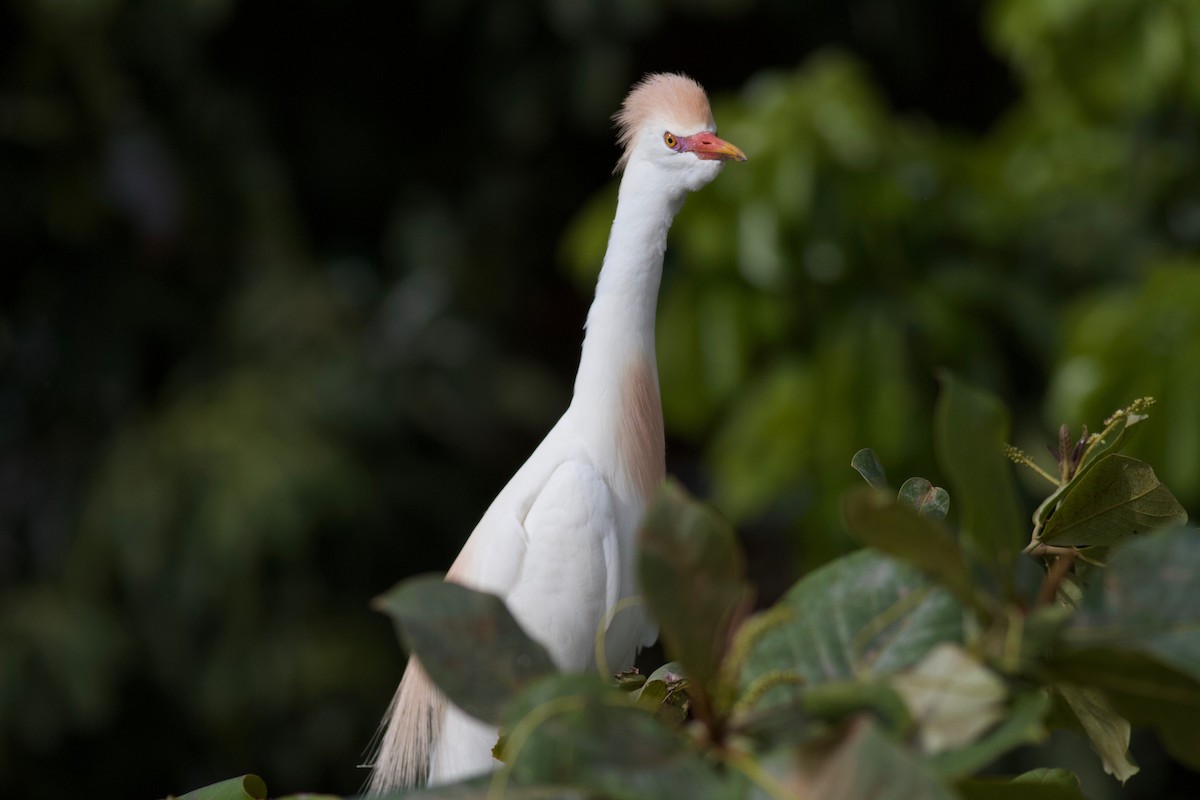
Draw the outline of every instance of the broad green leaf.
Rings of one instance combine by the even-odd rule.
[[[829,800],[951,800],[955,795],[939,782],[921,761],[883,733],[874,722],[864,718],[853,726],[849,735],[825,763],[811,783],[811,790],[802,796]]]
[[[937,645],[916,664],[891,678],[891,684],[903,699],[918,726],[919,741],[925,753],[936,754],[970,745],[1003,716],[1007,690],[1003,680],[956,644],[947,642]]]
[[[504,756],[509,768],[495,778],[501,786],[560,785],[596,792],[605,797],[656,800],[663,797],[721,798],[730,796],[729,779],[717,773],[711,763],[702,758],[687,738],[632,702],[627,694],[604,685],[591,676],[556,675],[535,683],[514,702],[508,713]]]
[[[690,707],[690,696],[687,691],[688,681],[679,662],[670,662],[661,666],[647,677],[644,684],[629,695],[641,707],[660,714],[663,719],[675,723],[683,722]]]
[[[1076,774],[1064,769],[1037,769],[1009,779],[988,777],[967,779],[958,783],[956,787],[963,800],[1086,800]]]
[[[681,663],[673,661],[664,664],[654,670],[647,678],[647,682],[658,681],[672,682],[686,678],[683,668]]]
[[[859,540],[891,556],[911,564],[940,582],[964,603],[978,609],[985,609],[986,599],[979,597],[959,544],[936,522],[897,502],[884,493],[860,486],[850,490],[843,496],[842,511],[848,531]]]
[[[901,503],[915,510],[924,516],[937,520],[944,519],[949,509],[950,500],[949,495],[944,488],[932,485],[927,479],[916,477],[907,479],[899,490],[898,498]]]
[[[258,775],[248,774],[240,777],[228,779],[209,786],[194,790],[178,798],[178,800],[264,800],[267,796],[267,789],[264,781]]]
[[[494,724],[500,721],[503,708],[510,699],[533,680],[555,672],[555,665],[544,648],[525,633],[499,598],[452,583],[435,576],[420,576],[405,581],[375,600],[374,606],[392,617],[406,645],[421,661],[429,675],[454,703],[471,716]]]
[[[929,759],[930,766],[939,777],[954,778],[968,775],[986,766],[1015,747],[1040,741],[1045,737],[1046,731],[1043,721],[1050,707],[1050,698],[1046,692],[1036,690],[1023,692],[1010,705],[999,723],[982,737],[968,746],[941,753]]]
[[[743,692],[772,675],[791,675],[806,684],[869,678],[891,674],[916,662],[935,645],[944,641],[961,641],[963,609],[946,590],[937,586],[910,566],[865,549],[830,563],[800,580],[768,614],[780,614],[783,621],[767,628],[749,646],[739,681]],[[787,702],[794,694],[785,687],[764,693],[762,703]]]
[[[1130,722],[1115,711],[1102,691],[1088,687],[1081,687],[1068,683],[1055,684],[1055,689],[1062,698],[1094,750],[1101,759],[1104,771],[1124,783],[1140,770],[1128,752],[1131,734]]]
[[[1200,531],[1183,528],[1155,533],[1128,541],[1112,551],[1104,576],[1087,587],[1080,610],[1065,634],[1065,643],[1070,646],[1104,646],[1141,652],[1177,669],[1200,682],[1200,567]]]
[[[1178,761],[1200,771],[1200,696],[1200,682],[1147,656],[1132,651],[1103,647],[1084,648],[1076,649],[1057,655],[1047,663],[1047,671],[1055,680],[1102,690],[1115,710],[1134,725],[1153,728],[1167,749]]]
[[[941,374],[942,389],[936,405],[935,442],[942,473],[949,478],[960,514],[959,518],[964,546],[995,576],[1002,587],[1007,587],[1013,562],[1028,538],[1028,526],[1023,520],[1017,502],[1010,464],[1005,457],[1003,448],[1009,437],[1009,414],[995,397],[962,382],[948,371]]]
[[[750,592],[745,582],[743,558],[731,527],[709,507],[689,497],[680,485],[669,481],[662,486],[643,523],[639,539],[639,579],[648,610],[660,625],[661,635],[668,654],[681,662],[694,688],[711,696],[736,616],[745,605]]]
[[[1046,544],[1070,546],[1111,545],[1124,537],[1139,534],[1155,528],[1182,524],[1187,518],[1186,512],[1167,488],[1157,478],[1149,465],[1123,455],[1111,454],[1098,459],[1061,501],[1042,529],[1039,540]]]
[[[882,490],[888,489],[888,485],[884,469],[875,452],[869,448],[863,448],[856,452],[852,458],[851,465],[872,487]]]
[[[1200,532],[1187,528],[1158,532],[1130,540],[1113,549],[1103,577],[1086,587],[1081,606],[1063,636],[1061,645],[1047,663],[1052,673],[1059,681],[1103,690],[1117,712],[1135,725],[1151,725],[1176,757],[1195,768],[1200,768],[1200,663],[1200,595],[1194,589],[1200,582]]]

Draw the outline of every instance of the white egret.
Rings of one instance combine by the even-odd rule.
[[[617,169],[623,172],[615,216],[586,329],[572,401],[560,420],[490,505],[446,575],[448,580],[500,596],[525,630],[544,645],[562,671],[584,671],[592,665],[597,628],[618,601],[635,594],[635,534],[645,509],[664,476],[664,435],[655,349],[655,314],[668,230],[687,193],[713,181],[726,160],[746,160],[739,148],[717,137],[708,100],[700,84],[680,74],[651,74],[634,86],[615,118],[623,151]],[[413,658],[391,704],[368,788],[377,794],[422,782],[445,783],[492,769],[496,729],[466,716],[444,697]],[[629,666],[639,648],[653,644],[658,631],[638,606],[614,616],[605,633],[605,650],[609,665]]]

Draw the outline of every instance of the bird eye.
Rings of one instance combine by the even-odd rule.
[[[670,149],[675,150],[678,146],[678,139],[671,133],[667,131],[664,135],[664,142]]]

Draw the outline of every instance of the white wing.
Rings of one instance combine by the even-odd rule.
[[[561,670],[583,671],[592,667],[597,626],[620,597],[620,551],[614,502],[607,484],[591,465],[579,460],[569,460],[556,467],[525,516],[523,527],[527,542],[518,577],[504,598],[510,610],[528,632],[546,646]]]

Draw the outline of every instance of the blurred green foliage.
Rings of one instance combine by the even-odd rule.
[[[1199,510],[1200,264],[1200,9],[1181,0],[996,0],[988,5],[890,2],[522,3],[331,4],[20,0],[0,8],[0,646],[0,795],[64,797],[84,786],[146,796],[260,768],[277,788],[352,792],[363,776],[354,770],[402,664],[386,621],[366,611],[367,600],[405,574],[444,568],[488,501],[566,404],[587,300],[612,213],[614,151],[606,121],[630,83],[648,69],[688,70],[711,88],[721,132],[751,156],[687,204],[675,227],[661,302],[659,349],[671,467],[742,526],[750,546],[749,571],[768,597],[850,545],[838,518],[838,495],[856,480],[845,461],[867,444],[897,473],[937,476],[928,430],[938,366],[998,391],[1015,411],[1015,439],[1035,452],[1059,422],[1091,423],[1137,396],[1157,396],[1157,423],[1126,450],[1150,462],[1193,515]]]
[[[1193,509],[1200,501],[1196,391],[1200,313],[1195,250],[1200,238],[1197,158],[1200,16],[1192,3],[997,3],[990,9],[991,39],[1022,75],[1022,96],[984,136],[972,137],[889,111],[860,61],[841,51],[818,52],[796,70],[759,73],[739,95],[720,97],[715,111],[723,133],[752,157],[688,203],[676,226],[662,302],[660,351],[667,425],[678,436],[703,443],[716,503],[736,520],[795,519],[803,532],[801,548],[819,562],[829,556],[819,543],[837,524],[837,497],[853,477],[830,467],[869,442],[886,462],[928,471],[929,445],[914,422],[928,417],[936,366],[949,366],[1002,392],[1016,404],[1028,438],[1041,436],[1062,420],[1097,423],[1107,411],[1148,393],[1161,399],[1166,424],[1135,451],[1156,464]],[[564,248],[581,287],[593,280],[613,199],[606,192],[578,220]]]

